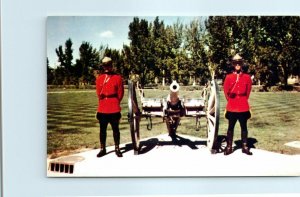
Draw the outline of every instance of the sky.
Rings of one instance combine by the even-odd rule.
[[[55,50],[60,44],[64,48],[66,40],[70,38],[73,43],[73,61],[79,57],[79,48],[82,42],[89,42],[94,48],[99,49],[101,45],[108,46],[109,48],[118,49],[122,49],[124,44],[129,45],[130,41],[128,39],[129,24],[133,21],[134,16],[49,16],[47,19],[47,55],[49,62],[50,67],[54,68],[58,65],[57,58],[58,60]],[[165,25],[171,25],[175,23],[178,19],[184,24],[188,24],[197,17],[191,16],[180,17],[174,16],[159,16],[159,20],[164,22]],[[149,22],[154,22],[155,16],[151,17],[147,17],[137,16],[141,19],[145,19]]]

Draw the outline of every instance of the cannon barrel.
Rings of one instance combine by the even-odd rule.
[[[174,81],[170,84],[170,94],[168,95],[168,99],[167,99],[170,103],[172,105],[176,105],[179,101],[179,95],[178,97],[180,87],[178,83],[177,84],[176,80],[172,80]]]

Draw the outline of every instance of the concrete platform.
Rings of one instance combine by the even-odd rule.
[[[134,154],[131,143],[120,145],[124,157],[118,158],[114,152],[114,147],[107,147],[108,154],[100,158],[95,157],[99,150],[92,150],[47,161],[47,176],[50,177],[190,177],[213,176],[300,176],[300,155],[285,155],[257,149],[251,149],[254,155],[250,156],[241,153],[240,149],[233,152],[234,153],[225,157],[223,153],[211,154],[206,146],[205,139],[182,135],[179,135],[176,143],[172,142],[169,136],[165,134],[141,140],[142,147],[139,155]],[[72,172],[57,172],[50,168],[50,163],[57,163],[74,164]]]

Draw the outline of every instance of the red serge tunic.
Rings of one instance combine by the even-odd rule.
[[[224,82],[224,93],[227,100],[226,110],[232,112],[244,112],[249,111],[250,107],[248,101],[252,86],[252,82],[251,78],[249,74],[242,73],[238,74],[237,73],[233,73],[227,75]]]
[[[124,90],[123,81],[120,75],[113,73],[104,73],[97,77],[96,82],[96,91],[98,98],[98,108],[97,112],[102,113],[116,113],[121,111],[120,103],[124,95]]]

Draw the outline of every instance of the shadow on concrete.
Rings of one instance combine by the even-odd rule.
[[[191,148],[192,149],[198,149],[197,145],[202,145],[206,146],[207,144],[206,140],[197,141],[193,141],[189,139],[177,135],[173,135],[175,136],[170,137],[170,141],[159,141],[159,139],[157,138],[152,138],[142,141],[140,141],[140,148],[138,152],[138,154],[144,154],[150,151],[156,147],[157,146],[175,146],[173,145],[182,146],[187,146]],[[133,145],[131,142],[130,144],[126,144],[124,148],[121,148],[122,153],[124,153],[133,150]]]
[[[226,139],[226,135],[219,135],[217,138],[217,142],[215,146],[216,153],[223,153],[225,150],[225,148],[227,144]],[[251,150],[251,148],[256,148],[254,144],[258,142],[257,141],[255,138],[248,138],[248,146]],[[237,150],[242,148],[242,142],[241,140],[238,140],[234,141],[234,143],[235,144],[233,148],[233,151]]]
[[[220,153],[224,152],[226,145],[226,136],[224,135],[219,135],[217,138],[217,142],[215,146],[216,153]]]
[[[140,141],[140,146],[139,151],[135,154],[144,154],[151,151],[153,149],[157,146],[175,146],[173,145],[182,146],[187,146],[191,149],[198,149],[197,145],[202,145],[207,146],[207,141],[205,140],[191,141],[193,140],[176,135],[173,136],[170,136],[170,141],[161,141],[160,142],[158,138],[151,138],[146,140]],[[226,142],[226,136],[224,135],[219,135],[217,138],[217,142],[214,148],[216,151],[216,153],[223,153],[225,149],[227,143]],[[133,145],[134,144],[130,143],[125,145],[125,147],[121,148],[122,153],[125,153],[130,151],[133,150]],[[235,140],[234,143],[233,151],[235,151],[242,148],[242,144],[241,140]],[[248,138],[248,146],[251,150],[251,148],[256,148],[254,144],[258,141],[254,138]],[[107,154],[114,152],[115,151],[109,151]]]
[[[254,144],[258,142],[257,139],[253,138],[248,138],[248,147],[251,148],[256,148]],[[234,150],[239,149],[243,148],[242,147],[242,142],[241,140],[237,140],[234,142],[235,144]]]

